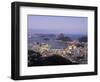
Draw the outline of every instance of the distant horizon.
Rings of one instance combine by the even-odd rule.
[[[34,34],[45,34],[49,35],[50,34],[57,35],[61,34],[68,35],[86,35],[87,37],[87,34],[69,34],[65,33],[67,34],[63,33],[31,33]]]
[[[68,35],[66,34],[71,35],[88,35],[86,34],[81,34],[83,33],[77,34],[75,34],[71,33],[73,34],[69,33],[71,34],[65,33],[36,33],[27,31],[29,32],[27,33],[38,34],[55,34],[55,35],[59,34],[63,34]],[[32,30],[31,29],[31,31],[32,31]]]

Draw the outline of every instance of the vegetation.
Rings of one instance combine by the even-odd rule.
[[[46,57],[42,57],[41,54],[38,53],[31,50],[28,50],[28,66],[39,66],[52,65],[67,65],[76,64],[78,63],[74,63],[67,59],[66,59],[63,57],[56,55],[54,55]]]

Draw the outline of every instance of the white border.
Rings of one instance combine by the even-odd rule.
[[[69,73],[84,72],[93,72],[94,70],[94,11],[90,10],[91,11],[83,10],[68,9],[64,9],[48,8],[32,7],[24,7],[24,6],[20,8],[20,74],[21,76],[30,75],[34,75],[49,74],[65,73]],[[88,64],[76,65],[70,65],[54,66],[48,66],[32,67],[28,67],[27,64],[28,60],[27,62],[27,16],[28,14],[39,15],[49,15],[64,16],[73,16],[88,17]]]

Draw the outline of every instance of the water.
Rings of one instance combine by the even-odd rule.
[[[60,49],[67,48],[67,43],[64,42],[60,40],[56,40],[56,39],[58,35],[52,34],[31,34],[29,35],[28,36],[28,48],[31,48],[34,43],[34,42],[45,43],[49,44],[51,48],[56,49]],[[69,37],[73,40],[75,40],[79,38],[80,37],[82,36],[80,35],[65,35],[63,36],[68,36]]]
[[[35,41],[36,42],[49,44],[51,49],[62,49],[67,48],[68,45],[66,45],[68,44],[60,40],[56,40],[56,39],[58,35],[50,34],[32,34],[28,36],[28,49],[31,49]],[[81,64],[87,64],[87,56],[82,59],[78,59],[76,58],[80,55],[79,54],[76,54],[72,55],[66,55],[66,57],[64,57],[72,61],[76,61]],[[69,37],[73,40],[79,40],[77,39],[81,37],[84,35],[65,35],[63,36],[68,36]]]

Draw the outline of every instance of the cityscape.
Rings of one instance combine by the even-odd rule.
[[[29,26],[28,27],[28,66],[43,66],[60,65],[72,65],[83,64],[87,64],[88,62],[88,45],[87,28],[87,17],[62,17],[56,16],[58,17],[52,16],[36,16],[32,15],[34,16],[29,16],[28,19]],[[68,28],[69,27],[71,28]]]

